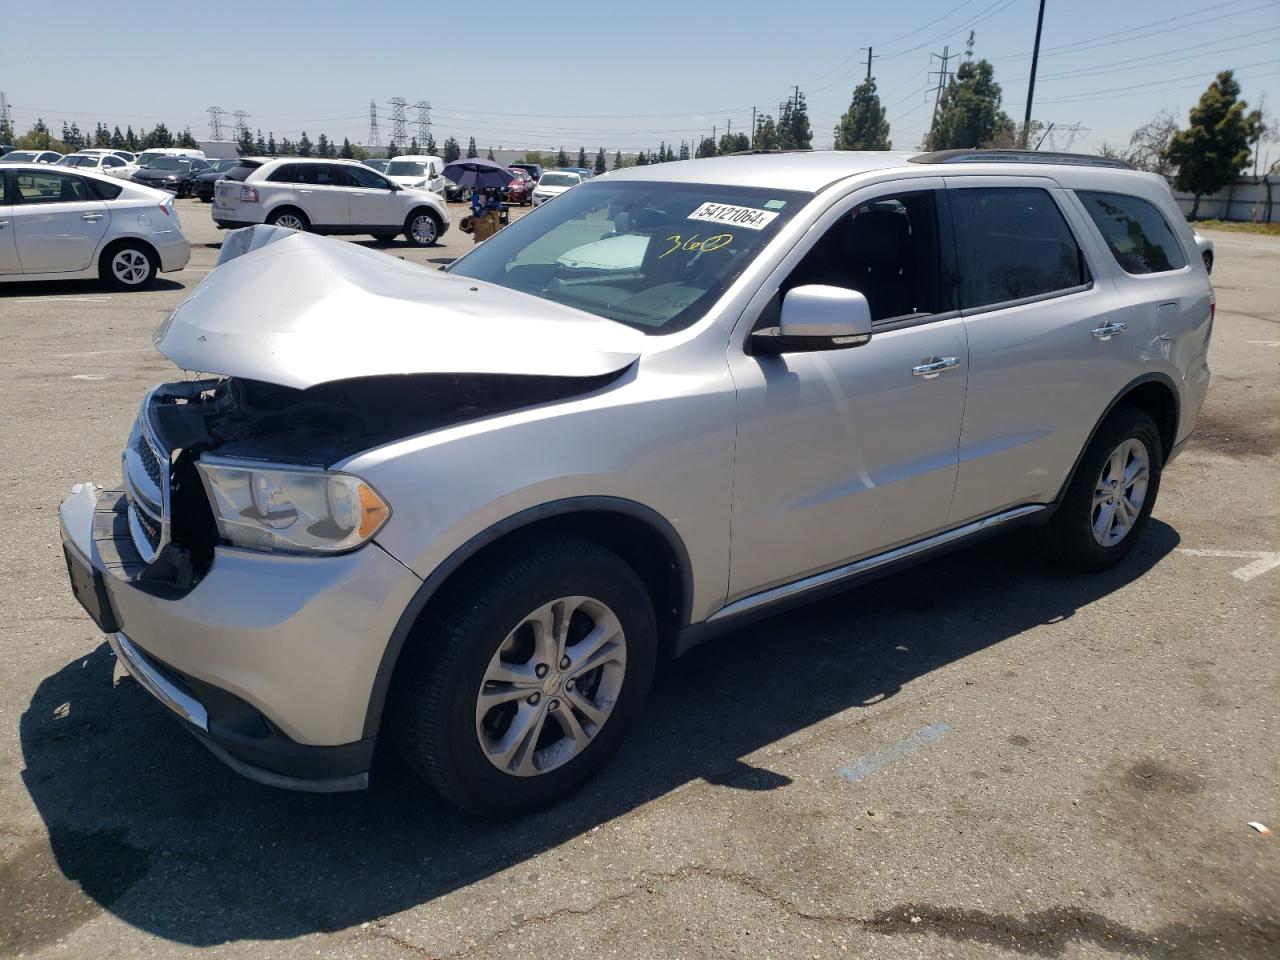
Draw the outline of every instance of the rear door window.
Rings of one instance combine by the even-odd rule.
[[[960,187],[950,192],[957,236],[961,308],[972,309],[1068,291],[1083,286],[1089,279],[1083,255],[1066,221],[1049,192],[1039,188],[1007,187]]]
[[[1143,199],[1130,195],[1088,191],[1076,192],[1120,267],[1129,274],[1141,275],[1181,269],[1188,262],[1166,219],[1154,205]]]
[[[348,164],[342,164],[339,169],[349,178],[350,185],[368,189],[391,189],[391,184],[385,178],[375,171],[362,165]]]
[[[287,183],[296,183],[301,182],[298,177],[300,170],[300,165],[294,164],[285,164],[273,171],[267,178],[270,182]]]
[[[86,201],[94,199],[85,180],[81,177],[51,170],[50,172],[20,172],[16,175],[17,191],[22,203],[28,204]]]

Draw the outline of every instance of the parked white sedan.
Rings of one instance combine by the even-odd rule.
[[[539,206],[585,181],[579,173],[562,170],[544,172],[539,179],[532,195],[533,205]]]
[[[93,172],[121,179],[130,179],[138,169],[137,164],[128,162],[116,155],[105,152],[79,152],[74,154],[66,155],[56,162],[55,166],[75,168],[83,172]]]
[[[0,281],[97,278],[117,289],[140,289],[153,282],[157,273],[181,270],[189,260],[191,246],[182,232],[172,196],[161,191],[70,168],[33,164],[15,164],[0,166]]]

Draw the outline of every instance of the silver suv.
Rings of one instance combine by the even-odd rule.
[[[389,735],[414,769],[460,807],[500,816],[560,798],[605,761],[641,711],[657,661],[760,615],[994,532],[1033,524],[1053,557],[1084,570],[1115,565],[1134,547],[1153,508],[1162,471],[1189,436],[1206,391],[1214,296],[1192,236],[1162,179],[1095,157],[966,151],[928,154],[822,152],[728,157],[629,169],[589,181],[506,228],[440,273],[334,240],[263,226],[228,235],[221,262],[156,333],[157,348],[181,368],[219,375],[161,385],[148,394],[124,453],[122,489],[79,485],[60,510],[71,585],[131,674],[233,768],[266,783],[314,791],[365,787],[377,738]]]

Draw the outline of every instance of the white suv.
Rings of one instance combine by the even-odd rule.
[[[212,216],[217,227],[233,228],[262,223],[325,234],[370,234],[387,243],[400,233],[414,246],[431,246],[447,231],[450,222],[445,202],[429,189],[407,189],[357,161],[307,159],[278,159],[262,165],[243,181],[221,180],[215,186]]]
[[[389,735],[415,769],[461,807],[490,814],[520,811],[559,798],[604,762],[642,709],[656,662],[747,620],[1005,529],[1034,524],[1052,556],[1080,569],[1119,563],[1143,534],[1165,467],[1190,435],[1207,388],[1214,295],[1191,233],[1163,179],[1094,157],[965,151],[932,154],[821,152],[727,157],[631,168],[583,183],[480,244],[442,273],[336,241],[259,227],[227,238],[220,263],[156,334],[157,349],[183,369],[218,374],[159,386],[147,398],[126,449],[123,491],[82,485],[61,505],[62,532],[73,588],[127,669],[233,767],[264,782],[307,789],[352,789],[366,785],[377,739]]]

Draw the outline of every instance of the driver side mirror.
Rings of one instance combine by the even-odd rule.
[[[861,292],[840,287],[815,284],[796,287],[786,293],[781,306],[779,325],[753,331],[749,341],[753,355],[778,355],[786,353],[844,349],[863,345],[871,340],[872,321],[869,303]]]

